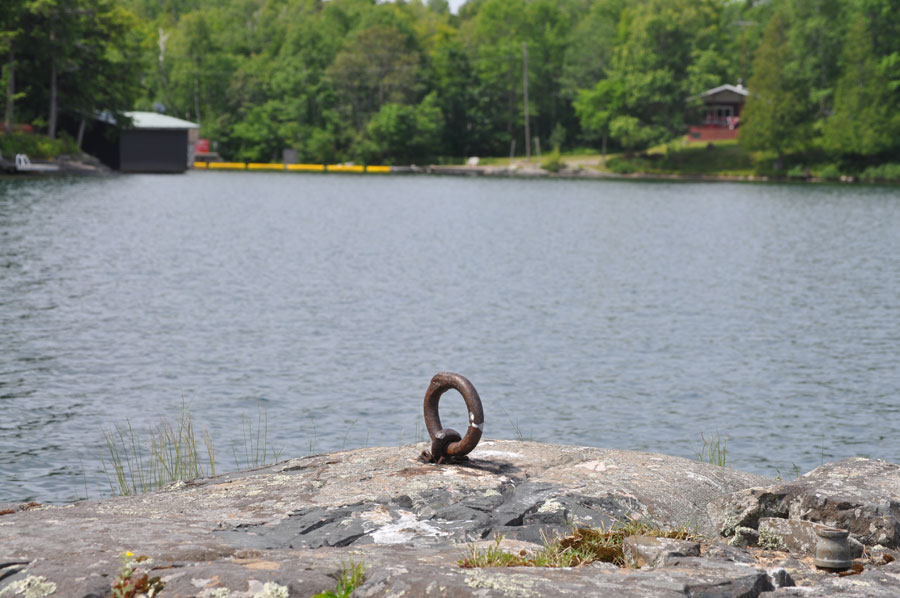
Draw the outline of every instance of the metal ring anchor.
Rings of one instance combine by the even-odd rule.
[[[431,451],[423,451],[421,457],[425,462],[442,463],[468,460],[466,455],[476,447],[482,435],[484,424],[484,417],[481,401],[477,391],[469,380],[458,374],[447,372],[440,372],[433,377],[426,392],[424,402],[424,416],[427,429],[432,441]],[[444,429],[441,424],[438,406],[441,395],[451,389],[455,389],[461,394],[467,406],[469,418],[467,431],[464,437],[451,428]]]

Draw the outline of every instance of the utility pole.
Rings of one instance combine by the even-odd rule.
[[[523,85],[524,107],[525,133],[526,155],[526,160],[530,161],[531,153],[530,135],[529,112],[528,87],[528,67],[527,42],[522,42],[523,56]]]

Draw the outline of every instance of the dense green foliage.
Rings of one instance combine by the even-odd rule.
[[[72,122],[102,110],[155,109],[201,123],[201,132],[224,158],[260,161],[280,160],[283,148],[296,148],[301,161],[415,163],[477,155],[524,153],[523,44],[528,46],[527,76],[531,133],[545,149],[592,146],[632,152],[679,138],[698,117],[701,91],[744,78],[751,93],[742,118],[741,143],[746,150],[771,157],[777,169],[790,157],[813,155],[859,173],[874,165],[897,161],[900,134],[900,0],[470,0],[454,16],[445,0],[177,0],[24,0],[4,9],[0,34],[6,121],[32,124],[54,136],[58,114]]]
[[[102,110],[117,114],[130,109],[141,92],[141,25],[135,15],[115,0],[22,0],[4,3],[1,11],[0,56],[5,57],[2,80],[5,100],[4,122],[10,125],[14,122],[31,123],[46,131],[48,138],[54,139],[60,126],[60,115],[79,120]]]
[[[23,153],[32,158],[44,159],[67,154],[76,154],[77,150],[73,138],[66,136],[56,139],[51,139],[45,136],[19,132],[13,132],[9,134],[0,134],[0,154],[12,161],[17,153]]]
[[[858,173],[868,165],[895,159],[900,151],[900,0],[809,0],[773,2],[765,8],[771,14],[754,57],[748,86],[751,91],[743,116],[741,142],[747,148],[774,152],[777,156],[775,168],[780,170],[786,153],[809,157],[810,162],[824,153],[843,163],[844,167]]]

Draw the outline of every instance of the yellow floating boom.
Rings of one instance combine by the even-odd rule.
[[[363,173],[365,171],[364,166],[358,165],[328,164],[327,167],[327,172],[359,173]]]
[[[193,163],[194,169],[215,170],[242,170],[275,171],[316,172],[359,173],[391,173],[391,167],[383,165],[370,165],[366,166],[360,165],[330,164],[295,164],[261,163],[225,162],[204,162],[198,161]]]
[[[323,164],[288,164],[286,168],[290,171],[315,172],[324,172],[325,168]]]

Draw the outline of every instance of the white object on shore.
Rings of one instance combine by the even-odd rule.
[[[475,156],[471,157],[469,157],[466,161],[466,165],[468,166],[475,167],[479,165],[480,159],[479,157]]]
[[[32,164],[30,160],[26,154],[17,154],[15,161],[17,171],[24,172],[39,172],[58,171],[59,169],[58,165],[48,164]]]

